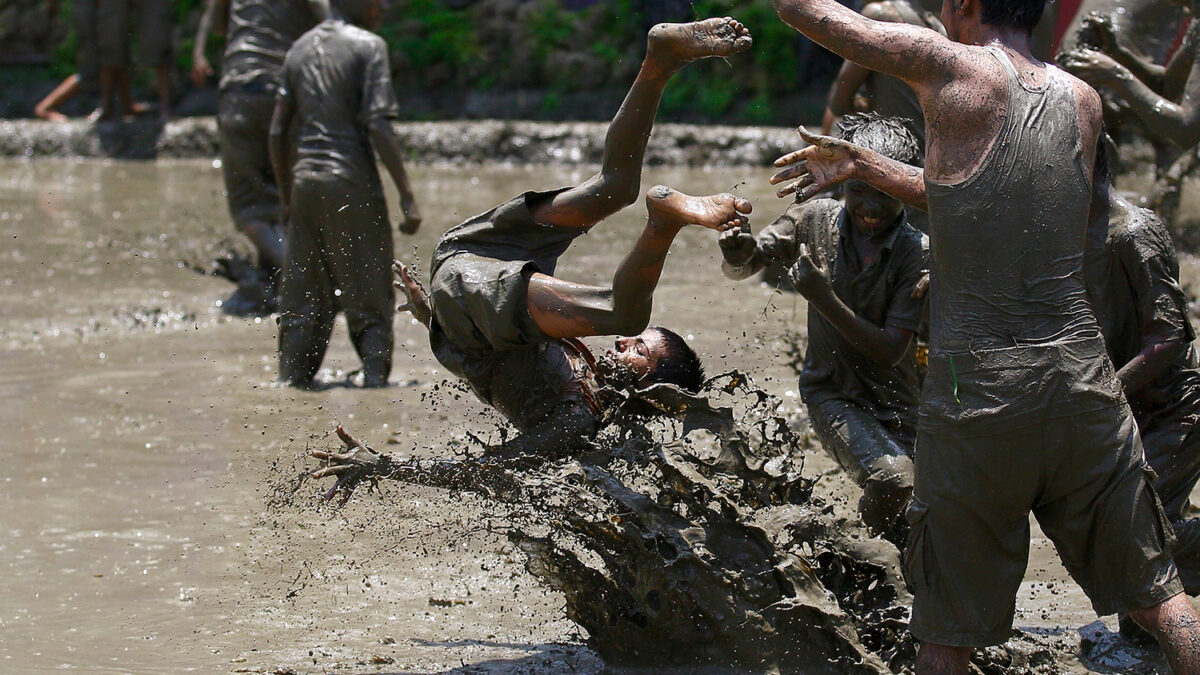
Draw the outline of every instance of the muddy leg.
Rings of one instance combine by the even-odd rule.
[[[1172,672],[1196,675],[1200,672],[1200,616],[1185,594],[1181,593],[1164,602],[1151,608],[1129,612],[1130,617],[1156,637],[1168,660]]]
[[[967,673],[971,652],[970,648],[949,646],[932,643],[921,643],[915,666],[917,675],[955,675]]]
[[[684,24],[659,24],[650,31],[647,42],[647,54],[637,77],[611,123],[606,136],[604,158],[600,172],[579,185],[534,208],[534,217],[540,222],[572,227],[589,227],[636,201],[639,192],[643,159],[661,97],[667,83],[673,74],[692,61],[703,58],[728,56],[747,50],[751,44],[750,32],[738,21],[725,17]]]

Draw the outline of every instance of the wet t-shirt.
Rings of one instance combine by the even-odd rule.
[[[323,178],[332,175],[382,191],[367,126],[377,119],[392,120],[398,118],[398,106],[391,80],[386,46],[382,38],[359,27],[338,20],[327,20],[301,36],[288,52],[284,62],[279,100],[288,100],[294,105],[297,134],[296,156],[293,171],[297,179],[309,175]]]
[[[760,251],[768,259],[790,265],[799,258],[799,244],[805,243],[814,261],[827,267],[835,294],[856,314],[878,327],[893,327],[915,332],[920,324],[924,300],[911,298],[912,290],[921,277],[925,259],[923,235],[910,226],[903,215],[888,230],[879,257],[866,267],[860,263],[851,238],[858,235],[838,200],[824,199],[791,205],[784,214],[755,237]],[[808,343],[798,388],[805,403],[812,406],[834,398],[852,401],[881,420],[896,420],[913,425],[919,396],[914,343],[900,363],[893,367],[877,364],[856,349],[811,303],[808,310]]]
[[[1187,418],[1200,408],[1200,364],[1192,344],[1195,334],[1187,316],[1187,296],[1180,286],[1178,260],[1171,236],[1165,225],[1155,213],[1114,198],[1107,235],[1102,245],[1090,241],[1085,271],[1090,296],[1113,363],[1119,369],[1142,351],[1143,329],[1151,326],[1188,341],[1188,349],[1151,382],[1128,398],[1140,428],[1151,428],[1157,421],[1178,412]]]
[[[229,7],[227,38],[219,87],[223,91],[234,87],[254,86],[269,94],[275,91],[286,54],[296,39],[315,26],[318,21],[307,0],[231,0]]]

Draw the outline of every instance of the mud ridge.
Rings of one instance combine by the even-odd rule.
[[[399,123],[394,126],[412,159],[422,162],[474,163],[495,162],[545,164],[595,164],[601,162],[607,123],[591,122],[549,123],[521,121],[451,121]],[[33,158],[48,157],[81,157],[134,159],[218,157],[217,128],[215,118],[182,118],[163,125],[144,117],[132,122],[90,122],[78,119],[60,125],[36,120],[0,120],[0,156]],[[650,164],[695,166],[764,165],[797,146],[799,138],[792,129],[775,127],[709,126],[675,124],[658,124],[645,155]]]

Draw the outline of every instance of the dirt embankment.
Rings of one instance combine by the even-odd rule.
[[[549,123],[518,121],[448,121],[399,123],[395,128],[409,150],[409,157],[421,162],[485,162],[592,164],[601,162],[607,123],[579,122]],[[185,118],[161,125],[148,119],[125,123],[89,123],[81,120],[58,124],[29,120],[0,121],[0,157],[105,157],[131,159],[216,157],[218,153],[217,128],[214,118]],[[695,166],[765,165],[802,143],[792,129],[777,127],[708,126],[678,124],[657,125],[646,156],[649,164]]]

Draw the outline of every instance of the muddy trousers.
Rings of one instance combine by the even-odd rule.
[[[311,382],[323,360],[338,309],[344,313],[351,341],[362,362],[365,382],[383,383],[390,372],[393,346],[392,319],[395,306],[390,267],[393,256],[393,243],[382,192],[332,176],[301,176],[294,180],[291,204],[291,225],[287,240],[285,268],[281,287],[279,347],[281,380],[303,386]]]
[[[858,506],[863,522],[870,528],[886,535],[895,534],[898,541],[903,541],[904,515],[912,492],[914,472],[912,456],[914,437],[900,429],[902,425],[882,422],[862,408],[848,401],[832,399],[808,407],[810,419],[822,446],[864,490]]]
[[[1161,499],[1164,510],[1174,529],[1176,540],[1172,553],[1188,595],[1200,595],[1200,518],[1186,518],[1190,505],[1189,496],[1200,478],[1200,431],[1185,421],[1168,417],[1153,423],[1140,432],[1147,462],[1156,474],[1154,485]]]

